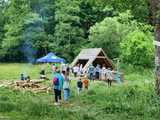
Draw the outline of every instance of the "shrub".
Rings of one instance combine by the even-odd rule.
[[[121,56],[124,62],[135,65],[139,65],[145,67],[151,67],[153,66],[154,54],[153,37],[150,32],[144,32],[139,30],[135,30],[135,31],[128,34],[126,38],[126,39],[121,42]]]
[[[123,38],[126,33],[126,32],[128,28],[126,28],[126,25],[122,24],[119,22],[118,22],[117,18],[112,18],[109,17],[105,18],[102,22],[98,23],[96,23],[93,27],[92,26],[90,30],[90,34],[89,38],[90,42],[91,42],[89,47],[99,47],[104,49],[107,53],[109,57],[114,58],[119,56],[120,52],[120,42]]]

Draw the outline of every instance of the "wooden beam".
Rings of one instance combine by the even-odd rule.
[[[107,59],[105,56],[98,56],[95,58],[100,58]]]

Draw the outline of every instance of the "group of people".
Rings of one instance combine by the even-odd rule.
[[[88,78],[92,81],[96,80],[94,79],[107,81],[109,86],[111,86],[111,84],[114,78],[114,74],[113,76],[114,71],[112,70],[110,69],[112,68],[106,68],[104,64],[102,67],[98,64],[97,64],[95,68],[93,65],[94,64],[90,64],[87,70],[87,71],[84,72],[82,67],[82,63],[81,65],[79,64],[77,64],[77,65],[73,67],[73,72],[75,77],[80,76],[84,76],[82,75],[87,74]]]
[[[62,90],[63,92],[64,102],[67,103],[69,99],[71,94],[70,85],[71,81],[69,77],[70,70],[69,68],[67,69],[61,69],[57,67],[56,67],[54,72],[53,73],[52,85],[54,90],[55,101],[55,105],[60,105],[62,100]],[[89,83],[89,79],[88,81],[87,77],[82,77],[84,78],[79,78],[79,80],[77,80],[77,93],[78,95],[82,92],[83,88],[88,89]]]
[[[113,72],[115,71],[111,70],[111,68],[106,68],[104,64],[102,68],[98,63],[95,68],[91,63],[88,68],[88,71],[87,72],[90,80],[94,80],[95,79],[107,81],[109,86],[111,86],[112,81],[114,80],[114,77]]]
[[[54,91],[55,105],[60,105],[62,100],[62,92],[63,90],[63,94],[64,102],[67,103],[70,97],[71,93],[70,85],[71,81],[69,76],[71,72],[75,75],[74,76],[78,78],[76,86],[77,86],[77,94],[80,95],[84,88],[85,89],[87,90],[89,86],[89,82],[92,81],[96,80],[94,79],[102,80],[106,81],[108,84],[108,86],[111,86],[111,84],[114,78],[113,73],[114,71],[111,70],[111,68],[106,68],[104,64],[102,67],[98,64],[97,64],[95,68],[91,63],[88,67],[87,71],[84,72],[83,70],[83,66],[79,64],[75,66],[71,69],[66,65],[59,65],[51,64],[50,69],[52,72],[52,87]],[[42,79],[46,79],[45,72],[43,68],[40,73],[40,78]]]

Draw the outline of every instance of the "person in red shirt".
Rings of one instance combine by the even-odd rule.
[[[89,81],[87,77],[85,76],[83,80],[83,84],[85,89],[88,89],[89,83]]]

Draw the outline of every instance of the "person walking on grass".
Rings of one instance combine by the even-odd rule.
[[[77,81],[77,84],[78,96],[81,92],[83,87],[83,83],[81,79],[81,78]]]
[[[86,75],[83,80],[83,84],[85,89],[88,90],[89,82],[89,81]]]
[[[55,105],[60,105],[61,101],[62,97],[61,99],[61,92],[63,88],[64,78],[60,72],[60,69],[56,69],[56,71],[53,78],[53,84],[55,99]]]
[[[68,72],[63,72],[64,76],[64,82],[63,86],[64,94],[64,102],[68,102],[70,95],[70,85],[69,74],[66,73]]]
[[[111,70],[111,68],[108,68],[106,71],[106,75],[108,86],[110,87],[112,83],[113,78],[113,74]]]

